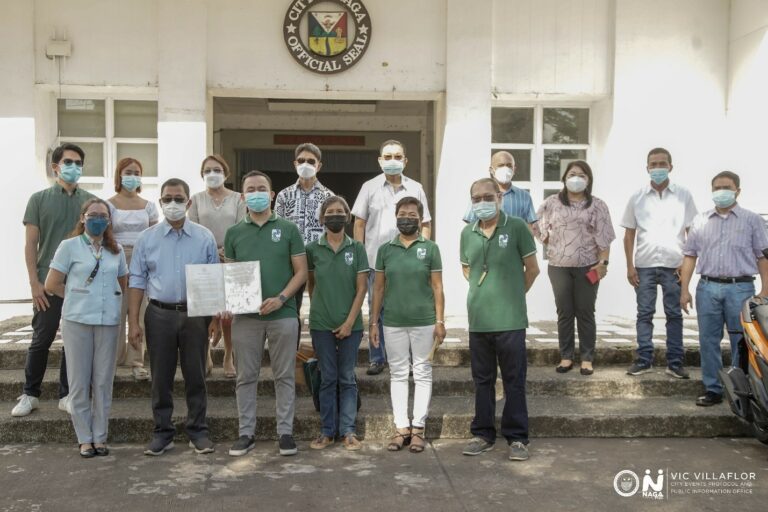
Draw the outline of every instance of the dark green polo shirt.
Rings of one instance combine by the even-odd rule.
[[[226,230],[224,245],[226,258],[237,262],[260,261],[262,300],[278,296],[294,275],[291,257],[305,254],[303,239],[295,224],[273,214],[263,226],[256,225],[247,213],[243,220]],[[290,297],[280,309],[263,317],[258,314],[248,315],[263,320],[273,320],[297,317],[295,297]]]
[[[536,253],[535,242],[525,222],[520,218],[507,216],[502,211],[495,230],[489,239],[481,230],[478,222],[465,226],[461,234],[460,249],[461,265],[470,267],[469,282],[469,290],[467,300],[469,332],[497,332],[524,329],[528,327],[523,258]],[[483,272],[484,262],[488,273],[480,286],[479,281]]]
[[[57,181],[51,187],[34,193],[29,199],[23,219],[24,225],[32,225],[37,226],[40,232],[39,236],[37,256],[37,273],[39,281],[43,284],[47,276],[51,259],[62,240],[68,237],[78,223],[82,206],[86,201],[96,196],[78,187],[71,196]]]
[[[383,324],[388,327],[413,327],[433,325],[436,321],[435,299],[431,284],[431,273],[443,271],[439,248],[436,244],[420,235],[407,249],[397,236],[394,240],[379,246],[375,268],[376,272],[384,272],[386,280],[383,305],[384,315]]]
[[[365,248],[363,244],[347,236],[337,252],[328,244],[324,233],[318,241],[310,243],[306,248],[309,271],[314,273],[314,287],[310,305],[310,329],[317,330],[331,331],[341,326],[348,316],[357,291],[356,283],[359,274],[370,272]],[[353,330],[363,330],[362,315],[359,311],[353,326]]]

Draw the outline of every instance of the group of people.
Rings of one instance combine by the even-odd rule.
[[[127,365],[136,380],[151,379],[154,432],[145,454],[160,455],[173,447],[173,384],[178,364],[182,368],[188,413],[185,428],[192,449],[201,454],[215,450],[208,434],[206,376],[211,370],[210,347],[224,337],[224,375],[235,379],[240,435],[228,451],[231,456],[243,456],[255,446],[257,387],[266,341],[275,388],[279,454],[294,455],[295,360],[302,323],[300,312],[305,289],[310,299],[309,329],[321,372],[320,403],[321,431],[309,447],[320,450],[340,440],[348,451],[362,448],[355,429],[358,395],[354,369],[364,332],[361,303],[369,296],[369,374],[376,375],[389,366],[394,428],[387,450],[423,452],[432,387],[431,349],[446,337],[441,251],[430,239],[431,218],[423,186],[403,174],[407,160],[404,144],[391,139],[382,144],[378,160],[382,173],[364,184],[353,206],[321,184],[322,150],[308,142],[295,149],[296,182],[275,196],[270,176],[256,170],[243,175],[240,194],[224,186],[231,170],[219,155],[206,156],[199,171],[207,189],[191,197],[187,182],[170,178],[160,187],[161,222],[156,204],[141,198],[142,163],[126,158],[116,165],[115,196],[104,202],[77,186],[86,154],[77,145],[65,144],[53,151],[54,185],[31,196],[24,218],[26,229],[25,255],[34,303],[33,338],[27,357],[24,391],[11,414],[24,417],[37,407],[50,346],[61,321],[64,350],[60,372],[59,407],[71,414],[82,457],[105,455],[115,364]],[[510,152],[494,153],[488,176],[473,182],[460,240],[460,262],[469,285],[467,304],[472,379],[475,385],[475,413],[464,455],[478,455],[493,448],[495,441],[495,384],[499,367],[506,398],[500,426],[512,460],[528,459],[528,416],[526,398],[526,294],[539,273],[535,238],[544,245],[557,312],[560,359],[555,372],[566,373],[574,368],[576,331],[578,327],[580,374],[592,376],[596,337],[595,306],[599,282],[607,274],[610,246],[615,237],[607,204],[592,194],[594,175],[586,161],[570,161],[562,176],[563,188],[535,210],[529,193],[511,184],[516,168]],[[654,354],[651,340],[658,284],[662,287],[667,324],[667,370],[673,378],[689,378],[683,364],[682,313],[692,301],[688,287],[697,262],[701,277],[696,294],[705,394],[697,399],[698,406],[722,401],[720,341],[725,323],[735,345],[741,303],[755,293],[754,275],[761,274],[763,296],[768,295],[768,235],[760,216],[738,206],[739,176],[726,170],[712,180],[714,208],[699,216],[689,191],[670,180],[673,159],[667,149],[653,148],[646,159],[649,183],[631,197],[622,220],[628,279],[637,294],[637,359],[627,373],[635,376],[651,370]],[[185,265],[260,261],[262,302],[258,313],[237,315],[224,311],[212,318],[187,316]],[[408,411],[410,371],[415,383],[412,410]],[[144,341],[149,353],[150,373],[144,367]],[[353,238],[345,233],[354,215]]]

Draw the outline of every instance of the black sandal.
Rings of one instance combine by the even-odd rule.
[[[79,453],[82,458],[92,458],[96,456],[96,452],[92,444],[86,444],[84,445],[88,448],[82,448],[81,446]]]
[[[424,451],[426,445],[424,436],[425,430],[424,428],[413,428],[411,431],[411,440],[409,450],[412,453],[420,453]]]
[[[411,433],[410,429],[403,429],[409,431],[406,433],[401,432],[397,429],[395,433],[390,439],[390,442],[387,447],[388,451],[400,451],[405,446],[409,446],[411,439]]]

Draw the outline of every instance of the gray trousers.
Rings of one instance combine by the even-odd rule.
[[[68,377],[70,403],[72,412],[71,417],[79,444],[106,443],[108,434],[108,423],[112,400],[112,393],[115,370],[114,364],[119,326],[89,325],[62,319],[61,324],[62,337],[69,368]]]
[[[576,320],[578,329],[580,352],[580,362],[592,362],[594,358],[596,339],[595,305],[599,284],[591,284],[585,276],[591,267],[556,267],[549,264],[548,273],[554,293],[558,319],[558,335],[561,359],[573,360],[575,348],[575,333],[574,324]]]
[[[176,431],[173,421],[173,386],[178,362],[179,362],[184,380],[187,409],[186,433],[191,440],[209,436],[206,421],[207,397],[205,370],[208,347],[208,337],[206,317],[188,317],[186,312],[168,310],[149,304],[145,315],[146,337],[152,377],[152,407],[155,426],[154,436],[165,441],[172,441]]]
[[[278,435],[292,435],[295,405],[295,364],[297,348],[296,344],[298,325],[295,317],[268,321],[238,315],[234,319],[232,327],[232,339],[237,376],[236,385],[236,395],[239,417],[239,436],[254,436],[256,427],[257,387],[266,338],[269,338],[269,348],[270,362],[275,384],[277,431]]]

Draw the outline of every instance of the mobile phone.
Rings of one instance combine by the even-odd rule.
[[[600,278],[598,273],[596,269],[592,269],[585,274],[586,279],[593,285],[599,282]]]

